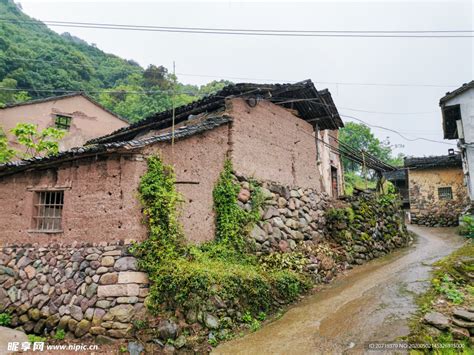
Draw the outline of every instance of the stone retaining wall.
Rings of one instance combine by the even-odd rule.
[[[323,237],[325,226],[325,210],[329,207],[331,199],[327,193],[318,191],[310,188],[304,189],[285,186],[270,182],[263,182],[260,188],[266,199],[264,208],[261,212],[261,220],[255,226],[250,234],[251,241],[255,243],[256,255],[268,254],[275,252],[295,251],[299,243],[311,244],[319,242]],[[236,177],[242,187],[238,197],[240,206],[245,209],[250,209],[249,201],[251,194],[249,180],[242,176]]]
[[[148,291],[148,279],[146,274],[137,271],[136,259],[129,254],[127,245],[101,243],[96,245],[60,245],[56,244],[45,246],[32,245],[18,246],[5,246],[0,249],[0,312],[9,312],[12,316],[12,327],[20,327],[26,332],[40,335],[54,334],[57,329],[64,329],[68,338],[95,337],[97,341],[105,342],[114,338],[126,338],[131,335],[133,320],[139,317],[144,311],[144,299]]]

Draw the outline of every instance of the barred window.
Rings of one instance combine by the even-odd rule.
[[[71,123],[72,119],[71,117],[62,115],[56,115],[55,122],[55,124],[56,128],[65,130],[69,130],[70,128]]]
[[[452,189],[451,187],[441,187],[443,188],[438,188],[438,193],[439,199],[448,200],[453,200]]]
[[[47,232],[58,232],[62,231],[62,213],[64,202],[64,191],[37,191],[35,198],[35,208],[33,220],[33,227],[36,231]]]

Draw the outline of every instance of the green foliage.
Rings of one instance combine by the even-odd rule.
[[[459,226],[458,231],[460,235],[463,235],[469,238],[474,238],[474,217],[471,215],[466,215],[461,217]]]
[[[24,123],[18,123],[10,132],[15,136],[17,143],[25,148],[25,151],[18,151],[10,147],[9,147],[7,138],[3,130],[0,127],[0,163],[5,163],[16,157],[22,159],[27,159],[35,156],[54,155],[59,152],[59,140],[65,135],[66,131],[50,127],[38,132],[36,124]]]
[[[263,268],[267,270],[290,270],[302,273],[307,263],[307,259],[303,253],[299,252],[283,253],[275,252],[270,254],[262,256],[260,259],[260,264],[261,262]]]
[[[28,334],[27,336],[30,343],[41,342],[45,342],[47,339],[44,337],[43,337],[36,335],[32,334]]]
[[[0,164],[6,163],[15,157],[15,150],[9,147],[8,143],[8,139],[4,132],[2,128],[0,126]]]
[[[235,183],[231,181],[231,165],[227,161],[214,193],[216,213],[218,214],[217,231],[219,238],[199,246],[189,246],[184,243],[176,212],[180,199],[174,187],[174,176],[170,167],[163,165],[159,158],[151,157],[148,161],[148,171],[141,179],[139,190],[145,216],[150,228],[150,235],[148,239],[133,246],[131,251],[138,257],[140,268],[149,274],[151,284],[147,305],[152,313],[171,311],[178,309],[183,311],[212,309],[211,297],[217,297],[237,310],[249,312],[254,318],[271,310],[282,300],[291,302],[310,286],[304,276],[290,270],[276,270],[263,268],[255,257],[245,253],[245,237],[240,233],[245,233],[245,227],[256,219],[257,214],[253,211],[241,214],[233,207],[225,204],[232,204],[238,207],[235,199],[238,192]],[[254,208],[258,208],[261,194],[257,187],[253,187]],[[256,318],[251,328],[256,328],[260,321]],[[239,223],[238,229],[233,227],[230,223]]]
[[[461,341],[453,338],[452,334],[447,330],[443,331],[440,335],[433,335],[421,320],[424,314],[433,311],[444,313],[451,307],[446,307],[446,301],[454,305],[463,304],[463,307],[469,308],[474,306],[474,298],[472,292],[471,278],[470,274],[473,270],[472,259],[472,255],[474,255],[474,243],[468,242],[458,250],[434,264],[436,268],[433,272],[431,281],[431,285],[428,290],[417,298],[418,311],[413,318],[410,323],[411,332],[407,340],[411,343],[438,344],[450,344],[457,343],[464,348],[443,348],[428,350],[420,353],[449,354],[471,354],[473,350],[472,345],[468,341]]]
[[[253,186],[253,196],[251,202],[252,207],[250,212],[239,207],[237,203],[237,196],[240,190],[240,185],[234,181],[232,164],[230,160],[226,160],[224,164],[224,168],[213,191],[214,207],[216,214],[216,240],[222,244],[241,251],[245,248],[245,236],[248,231],[259,218],[259,207],[264,203],[264,198],[260,190],[257,186]]]
[[[450,301],[455,304],[462,304],[464,300],[464,296],[461,291],[458,290],[457,286],[453,283],[451,278],[447,275],[445,275],[440,279],[436,279],[432,280],[432,284],[435,289],[438,293],[442,294]]]
[[[1,313],[0,314],[0,326],[3,326],[8,327],[11,323],[11,315],[8,313],[3,313],[5,312]]]
[[[174,103],[177,106],[191,102],[204,95],[213,93],[228,83],[224,81],[215,81],[201,87],[179,84],[164,66],[151,65],[145,69],[132,60],[126,60],[104,52],[93,45],[68,33],[58,34],[40,22],[24,14],[11,0],[0,0],[0,12],[2,19],[13,20],[0,23],[0,87],[14,88],[23,88],[30,91],[0,91],[0,107],[5,104],[21,102],[29,99],[29,95],[34,99],[54,95],[54,90],[66,90],[90,92],[92,96],[109,109],[133,122],[140,120],[155,113],[172,108],[171,90],[177,92]]]
[[[65,330],[63,329],[59,329],[55,332],[54,339],[59,340],[64,340],[65,336]]]
[[[403,155],[399,154],[396,158],[392,154],[393,147],[388,139],[382,141],[376,137],[374,135],[369,127],[361,123],[347,122],[343,128],[339,130],[339,141],[355,149],[367,152],[385,162],[397,166],[402,165]],[[351,171],[354,172],[358,172],[361,170],[359,166],[347,159],[343,157],[344,170],[346,173]]]

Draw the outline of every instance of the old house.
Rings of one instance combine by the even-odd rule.
[[[406,169],[401,168],[396,170],[384,172],[383,175],[385,178],[393,184],[401,199],[404,208],[409,207],[409,193],[408,186],[407,173]]]
[[[19,150],[23,147],[17,143],[10,131],[13,128],[19,123],[32,123],[37,125],[39,130],[49,127],[54,127],[66,130],[67,134],[63,138],[60,143],[60,150],[65,150],[83,145],[86,141],[112,132],[128,125],[127,121],[104,107],[88,96],[83,93],[75,93],[65,95],[52,97],[25,102],[17,104],[8,105],[0,109],[0,125],[6,134],[12,147]]]
[[[458,140],[458,146],[460,149],[463,162],[463,168],[465,180],[469,194],[470,200],[474,202],[474,119],[474,80],[468,83],[451,92],[446,93],[446,95],[440,99],[440,105],[442,113],[442,122],[444,135],[444,139]]]
[[[408,172],[408,180],[410,212],[411,223],[432,226],[450,226],[457,225],[459,216],[469,203],[468,193],[463,179],[462,160],[460,154],[455,154],[453,150],[450,150],[450,154],[442,156],[418,157],[405,158],[405,167]]]
[[[0,166],[0,194],[3,204],[0,214],[0,239],[2,243],[97,241],[105,242],[145,238],[146,229],[142,222],[141,207],[137,198],[137,189],[140,177],[146,169],[146,156],[159,154],[165,162],[174,166],[177,187],[185,199],[181,219],[188,239],[199,243],[214,237],[214,221],[212,191],[227,157],[231,160],[237,174],[286,186],[312,189],[318,193],[336,197],[342,190],[343,178],[340,157],[331,153],[328,143],[337,144],[337,131],[343,124],[329,92],[316,90],[312,82],[308,80],[294,84],[271,85],[243,84],[230,85],[217,93],[185,106],[176,108],[174,117],[172,111],[166,111],[88,142],[86,146],[65,151],[54,157],[32,159]],[[52,118],[50,110],[44,117]]]

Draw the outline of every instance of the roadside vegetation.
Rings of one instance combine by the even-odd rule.
[[[433,345],[433,348],[413,350],[412,354],[428,353],[433,354],[474,354],[473,334],[474,330],[474,246],[473,241],[467,241],[465,245],[447,257],[434,264],[436,268],[433,272],[429,289],[417,299],[419,309],[410,323],[411,333],[407,339],[410,344],[426,344]]]
[[[186,245],[177,214],[181,199],[175,188],[173,171],[156,157],[148,159],[148,171],[142,178],[139,190],[150,232],[149,238],[141,243],[134,245],[132,251],[139,259],[139,266],[149,274],[151,285],[147,306],[152,314],[174,318],[184,318],[190,323],[200,322],[209,329],[181,335],[189,341],[200,343],[204,338],[211,345],[216,345],[219,341],[228,339],[241,329],[257,330],[270,312],[278,308],[283,304],[296,300],[301,293],[309,289],[310,281],[296,268],[283,268],[273,267],[271,263],[262,264],[249,251],[245,236],[259,217],[259,210],[264,200],[257,185],[253,186],[252,208],[249,212],[242,209],[237,205],[237,197],[240,187],[233,179],[231,162],[227,161],[214,191],[216,219],[216,239],[200,245]],[[184,339],[178,338],[172,342],[180,344]]]
[[[469,238],[474,238],[474,220],[473,216],[469,215],[464,215],[466,216],[462,216],[460,220],[460,224],[458,230],[459,234],[465,236]]]

